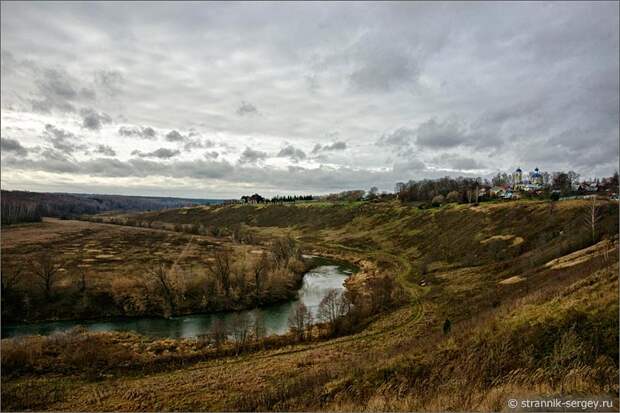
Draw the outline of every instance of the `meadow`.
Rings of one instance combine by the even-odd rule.
[[[256,247],[239,242],[243,239],[265,246],[285,237],[294,238],[304,252],[351,262],[360,269],[346,285],[354,310],[348,314],[347,327],[335,333],[328,324],[312,327],[302,341],[296,335],[251,340],[242,350],[229,341],[218,347],[202,340],[152,340],[129,334],[101,334],[78,331],[48,337],[2,340],[2,397],[4,410],[94,410],[359,411],[464,410],[487,411],[505,410],[507,398],[574,394],[612,397],[618,404],[618,203],[600,200],[593,209],[590,200],[526,201],[474,205],[452,204],[426,210],[394,201],[333,204],[204,206],[136,214],[105,214],[87,218],[93,222],[71,222],[85,234],[98,228],[135,234],[137,238],[164,233],[173,257],[183,253],[189,236],[201,239],[207,252],[210,244],[229,243],[242,250]],[[136,239],[115,250],[110,243],[93,245],[93,256],[120,254],[132,266],[131,251],[142,243]],[[41,234],[35,242],[22,244],[7,237],[7,260],[35,250],[50,240]],[[15,229],[45,234],[36,228],[43,222]],[[81,362],[96,353],[96,369]],[[202,256],[196,244],[195,257]]]
[[[2,314],[4,322],[100,318],[123,316],[165,316],[248,308],[262,304],[283,301],[294,296],[307,265],[299,257],[300,252],[295,245],[287,245],[285,239],[268,245],[242,244],[212,237],[161,230],[47,218],[43,222],[18,225],[3,229],[2,246]],[[281,265],[265,255],[272,246],[281,247],[279,260],[287,260]],[[256,270],[259,266],[262,285],[256,289]]]

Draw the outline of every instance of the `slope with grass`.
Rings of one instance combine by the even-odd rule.
[[[205,228],[243,224],[259,238],[291,233],[315,253],[355,262],[363,269],[350,288],[365,291],[382,288],[387,276],[402,285],[407,297],[400,307],[370,316],[364,329],[348,336],[273,347],[232,356],[183,358],[182,345],[168,346],[167,358],[178,352],[177,362],[158,369],[104,370],[96,379],[77,371],[15,374],[3,377],[2,396],[5,409],[98,410],[328,410],[354,411],[401,410],[502,410],[510,396],[578,394],[618,397],[618,203],[601,203],[594,237],[584,221],[588,204],[583,201],[563,201],[551,210],[546,202],[521,202],[479,206],[453,205],[427,211],[396,203],[365,203],[350,205],[230,206],[192,208],[131,216],[133,224],[201,225]],[[109,352],[132,346],[111,337]]]

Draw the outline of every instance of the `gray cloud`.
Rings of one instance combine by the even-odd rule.
[[[95,82],[100,88],[105,93],[110,96],[115,96],[121,92],[122,86],[124,82],[124,77],[120,71],[116,70],[100,70],[95,72],[94,76]]]
[[[235,196],[247,191],[249,182],[258,192],[316,188],[322,191],[373,186],[390,189],[395,181],[433,177],[439,174],[485,174],[514,168],[575,169],[584,176],[611,174],[618,164],[619,84],[619,6],[617,2],[559,3],[365,3],[362,8],[354,3],[304,4],[245,3],[241,6],[222,3],[210,8],[201,3],[176,3],[167,8],[112,3],[64,4],[3,2],[2,11],[1,133],[23,144],[33,159],[3,158],[3,182],[16,188],[58,188],[82,181],[82,187],[114,188],[114,179],[106,179],[103,167],[132,178],[130,186],[156,192],[157,182],[147,173],[160,167],[168,178],[198,174],[201,166],[227,174],[208,173],[209,180],[181,181],[158,189],[166,194],[215,192]],[[181,154],[169,159],[129,157],[124,138],[154,139],[156,130],[177,131],[184,138],[168,144]],[[317,149],[306,153],[302,169],[297,155],[279,158],[275,170],[266,160],[288,146]],[[64,139],[36,133],[48,122],[77,137]],[[114,161],[92,151],[102,140],[119,155]],[[43,184],[33,171],[38,167],[54,173]],[[81,112],[87,107],[97,114],[85,127]],[[86,145],[92,152],[77,159],[76,145]],[[326,149],[344,140],[355,145]],[[186,169],[182,173],[166,169],[172,164]],[[107,136],[107,125],[120,132]],[[135,146],[146,153],[157,147]],[[207,166],[193,162],[198,158],[207,162]],[[92,53],[94,43],[101,53]],[[326,128],[339,134],[325,134]]]
[[[291,145],[287,145],[278,152],[277,157],[284,157],[289,158],[295,161],[296,162],[300,160],[302,160],[306,158],[306,153],[302,150]]]
[[[208,139],[202,139],[198,138],[194,139],[188,137],[183,147],[185,151],[192,151],[193,149],[210,148],[215,147],[216,143]]]
[[[98,144],[100,145],[97,145],[93,152],[107,156],[116,156],[116,152],[110,146],[106,145]]]
[[[151,127],[131,126],[121,126],[118,131],[119,135],[129,137],[137,137],[145,139],[154,139],[157,134],[155,130]]]
[[[8,138],[1,137],[0,140],[1,143],[0,148],[1,152],[13,154],[17,156],[23,157],[28,155],[28,150],[20,144],[17,140]]]
[[[456,154],[443,154],[435,159],[435,160],[441,167],[451,169],[462,171],[466,171],[479,170],[484,169],[481,163],[476,160],[472,158]]]
[[[260,160],[265,160],[268,156],[266,152],[255,150],[247,146],[242,153],[239,159],[239,163],[254,163]]]
[[[173,130],[166,134],[165,139],[170,142],[183,142],[187,140],[187,137],[183,135],[179,132],[177,130]]]
[[[450,121],[438,122],[433,118],[421,124],[416,131],[416,144],[422,147],[435,148],[450,148],[461,145],[466,143],[468,139],[466,132],[462,130],[460,126],[455,122]]]
[[[64,112],[72,112],[76,110],[73,103],[78,97],[78,91],[75,86],[75,82],[66,72],[53,69],[48,69],[43,71],[35,81],[41,98],[32,100],[32,106],[35,111],[47,113],[54,109],[57,109]]]
[[[385,145],[390,146],[400,147],[409,146],[413,144],[415,140],[416,131],[408,128],[398,128],[392,132],[383,134],[377,142],[379,146]]]
[[[239,116],[244,116],[249,115],[258,114],[258,109],[252,104],[248,102],[242,101],[236,112]]]
[[[82,127],[88,129],[96,131],[100,130],[105,123],[110,123],[112,120],[108,114],[104,113],[97,112],[92,109],[83,109],[79,112],[82,117]]]
[[[88,147],[81,143],[81,139],[74,134],[50,124],[46,124],[43,134],[48,142],[52,144],[53,148],[63,154],[70,155],[78,151],[85,151]]]
[[[362,91],[379,92],[389,91],[398,86],[404,83],[414,84],[419,76],[420,72],[418,65],[414,57],[404,49],[393,47],[386,47],[385,43],[377,42],[369,44],[362,40],[364,46],[358,50],[357,56],[358,65],[350,75],[349,79],[352,85],[357,89]]]
[[[346,142],[342,141],[338,141],[331,144],[324,145],[318,144],[315,145],[312,151],[313,154],[316,154],[320,152],[336,151],[340,151],[344,150],[348,147],[347,146]]]
[[[180,155],[180,150],[173,150],[166,148],[160,148],[150,152],[142,152],[137,150],[133,150],[131,154],[143,158],[150,158],[169,159],[176,156]]]

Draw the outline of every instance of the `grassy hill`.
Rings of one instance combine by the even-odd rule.
[[[284,234],[294,235],[311,252],[355,262],[361,269],[356,281],[367,289],[380,288],[376,277],[385,276],[400,283],[408,296],[401,307],[372,316],[365,328],[351,335],[212,359],[194,357],[184,366],[178,363],[192,343],[178,343],[168,347],[171,353],[178,352],[177,363],[158,372],[113,370],[95,380],[79,372],[16,376],[3,380],[2,397],[5,409],[142,410],[333,410],[351,411],[404,410],[503,410],[508,398],[541,395],[606,395],[618,399],[618,204],[601,200],[597,206],[594,233],[588,221],[592,211],[590,201],[576,200],[551,204],[539,200],[473,206],[453,204],[427,211],[394,202],[381,203],[205,206],[132,215],[105,216],[98,219],[146,227],[168,226],[177,230],[234,234],[239,226],[260,240]],[[124,349],[137,357],[142,355],[134,339],[100,334],[98,340],[106,340],[110,353]]]

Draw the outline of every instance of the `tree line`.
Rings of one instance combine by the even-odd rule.
[[[3,199],[1,203],[1,225],[8,225],[29,222],[41,222],[44,211],[41,204],[15,201],[6,201]]]
[[[203,312],[237,310],[275,303],[294,298],[307,266],[301,257],[302,252],[296,241],[290,237],[276,238],[261,254],[235,253],[230,248],[220,248],[200,266],[185,267],[165,260],[154,260],[133,275],[119,275],[104,283],[95,273],[95,269],[85,262],[83,253],[64,261],[50,251],[45,251],[32,255],[27,262],[3,261],[2,288],[2,312],[5,319],[16,321],[23,320],[32,321],[51,317],[94,318],[107,314],[126,316],[159,315],[166,316]]]
[[[483,188],[487,190],[485,195],[487,198],[492,186],[508,187],[514,184],[511,176],[505,173],[499,173],[490,180],[481,178],[460,177],[454,178],[448,176],[437,179],[411,180],[405,183],[400,182],[395,185],[395,193],[402,202],[414,202],[419,201],[436,203],[451,202],[470,203],[482,200],[480,193]],[[579,192],[575,188],[579,183],[580,175],[573,171],[560,171],[549,174],[543,171],[543,183],[538,195],[548,196],[554,191],[564,196]],[[618,172],[614,172],[613,176],[594,180],[597,191],[618,193]]]
[[[43,193],[23,191],[12,191],[2,190],[0,200],[2,216],[2,225],[8,225],[23,222],[29,222],[40,221],[42,216],[62,218],[73,218],[85,214],[95,214],[106,211],[138,211],[159,210],[167,208],[174,208],[211,202],[207,200],[193,200],[177,198],[110,195],[67,194],[59,193]]]

